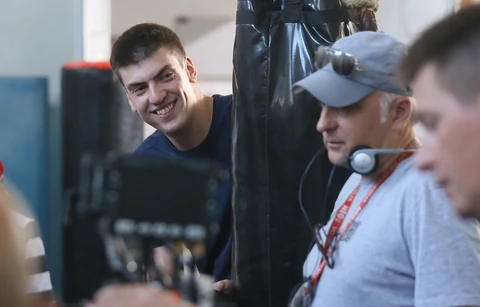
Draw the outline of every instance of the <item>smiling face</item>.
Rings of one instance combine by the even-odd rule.
[[[412,88],[417,101],[417,110],[418,118],[427,131],[422,149],[417,156],[417,162],[420,169],[433,171],[437,181],[445,190],[459,213],[466,216],[475,216],[480,217],[480,165],[479,161],[480,153],[480,99],[470,102],[459,101],[456,97],[442,87],[438,81],[438,72],[433,64],[429,64],[420,70],[417,76],[412,83]]]
[[[160,48],[149,57],[138,63],[127,66],[119,69],[119,74],[125,87],[130,106],[133,112],[137,112],[144,121],[167,136],[173,137],[185,130],[191,120],[194,106],[196,98],[193,86],[196,82],[196,70],[192,61],[189,57],[182,58],[177,53],[166,48]]]

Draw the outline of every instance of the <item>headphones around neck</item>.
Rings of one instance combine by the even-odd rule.
[[[348,162],[349,167],[355,172],[362,175],[366,175],[372,173],[377,168],[378,164],[378,155],[387,154],[400,154],[406,152],[415,152],[415,149],[404,149],[400,148],[384,149],[374,149],[370,147],[365,145],[361,145],[354,148],[351,152],[346,158]]]

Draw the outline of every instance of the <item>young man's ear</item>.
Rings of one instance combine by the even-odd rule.
[[[186,58],[185,62],[187,74],[191,83],[196,83],[197,81],[197,72],[194,64],[191,58],[187,57]]]
[[[406,96],[399,96],[392,104],[393,120],[394,124],[393,128],[399,129],[403,129],[412,122],[412,113],[413,109],[412,106],[412,102],[410,98]]]

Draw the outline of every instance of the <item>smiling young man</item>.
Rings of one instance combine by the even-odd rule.
[[[443,19],[426,30],[412,45],[407,56],[399,66],[400,72],[405,82],[410,83],[418,103],[417,115],[427,132],[423,147],[418,156],[418,165],[421,169],[433,172],[439,185],[443,187],[459,213],[465,216],[474,216],[480,219],[480,49],[480,5],[472,5]]]
[[[442,189],[437,186],[431,176],[416,169],[413,162],[412,152],[418,148],[412,117],[413,101],[406,85],[398,82],[395,75],[396,66],[405,52],[405,46],[393,37],[381,32],[365,31],[340,39],[330,48],[320,48],[317,53],[318,71],[298,82],[294,86],[305,89],[321,103],[322,109],[317,129],[323,136],[330,161],[339,166],[357,168],[358,174],[353,174],[344,185],[338,197],[329,223],[315,230],[316,243],[304,263],[305,284],[295,295],[292,306],[334,307],[353,306],[463,306],[480,306],[480,229],[478,221],[461,219],[454,213]],[[351,160],[352,154],[365,146],[383,150],[401,149],[394,152],[370,157],[364,153]],[[370,171],[367,166],[374,166]]]
[[[135,151],[135,155],[168,157],[183,159],[209,160],[219,162],[230,174],[231,170],[231,112],[232,96],[207,95],[202,92],[197,83],[197,73],[194,63],[187,55],[178,36],[170,29],[164,26],[152,23],[143,23],[134,26],[127,30],[117,39],[112,48],[110,61],[112,69],[124,87],[132,111],[137,113],[148,124],[156,129]],[[227,180],[221,185],[216,214],[220,234],[207,252],[206,263],[199,268],[201,272],[211,275],[217,280],[229,278],[231,265],[231,235],[232,231],[231,214],[231,181]]]

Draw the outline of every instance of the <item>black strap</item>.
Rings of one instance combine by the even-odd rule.
[[[285,5],[282,11],[278,11],[274,12],[277,13],[281,12],[282,13],[280,19],[283,19],[284,22],[296,22],[296,21],[301,19],[301,5],[300,1],[296,0],[284,0]],[[272,17],[273,20],[275,20],[275,13]],[[275,23],[277,22],[272,22]]]
[[[265,12],[237,11],[236,20],[236,25],[243,24],[247,25],[268,26],[277,23],[300,23],[312,26],[320,26],[328,23],[339,22],[343,22],[347,20],[347,15],[344,9],[340,8],[336,9],[315,11],[302,11],[299,4],[293,3],[286,6],[284,10],[279,11]]]
[[[284,2],[286,6],[295,5],[301,5],[301,1],[299,0],[284,0]]]

